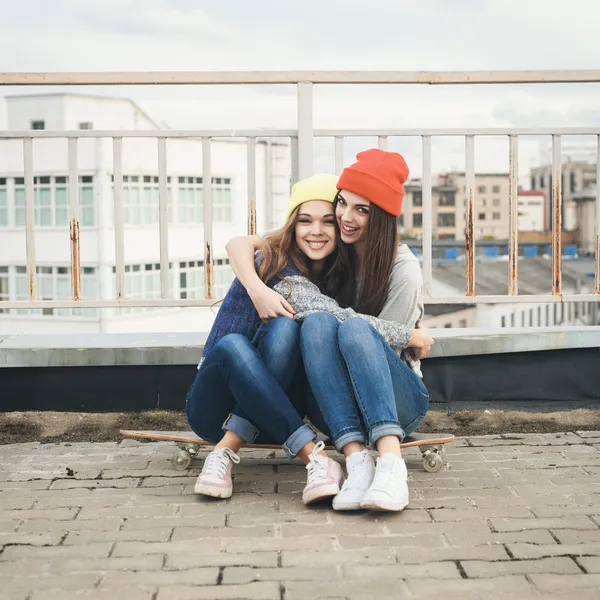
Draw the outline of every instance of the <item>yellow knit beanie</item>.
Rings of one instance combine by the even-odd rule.
[[[316,200],[321,200],[333,203],[336,195],[338,191],[337,187],[338,177],[334,175],[325,173],[319,173],[298,182],[293,186],[291,195],[288,204],[286,215],[286,221],[293,211],[300,205],[305,202]]]

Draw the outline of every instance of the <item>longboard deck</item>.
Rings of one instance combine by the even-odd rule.
[[[180,443],[186,443],[207,446],[213,446],[214,444],[204,440],[191,431],[163,431],[141,430],[120,430],[120,434],[125,438],[142,439],[157,441],[168,441]],[[450,443],[455,440],[454,434],[414,434],[405,438],[401,444],[401,448],[429,445],[436,445]],[[273,444],[250,444],[245,448],[266,449],[280,449],[281,446]]]

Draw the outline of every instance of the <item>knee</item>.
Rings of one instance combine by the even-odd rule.
[[[339,323],[337,319],[332,314],[323,312],[318,312],[309,315],[304,319],[301,330],[302,334],[305,335],[307,331],[312,334],[334,330],[337,331]]]
[[[341,323],[338,329],[338,340],[341,346],[348,345],[352,345],[365,342],[368,336],[372,333],[372,329],[369,323],[360,317],[356,317],[345,321]]]
[[[244,335],[233,333],[225,336],[216,343],[212,350],[212,354],[216,355],[220,361],[233,359],[236,360],[242,360],[251,349],[251,345],[248,339]]]
[[[301,342],[303,346],[309,345],[317,347],[328,340],[335,340],[337,335],[337,330],[339,325],[338,321],[332,314],[320,312],[311,314],[304,319],[301,329]]]
[[[269,337],[274,339],[277,345],[291,343],[295,344],[299,341],[300,335],[300,325],[292,319],[285,317],[280,317],[270,321],[266,326]]]

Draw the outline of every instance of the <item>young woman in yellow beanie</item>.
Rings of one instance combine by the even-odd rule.
[[[291,290],[286,299],[296,308],[295,319],[302,320],[301,337],[302,356],[309,383],[325,423],[317,422],[316,412],[308,412],[317,426],[329,434],[337,449],[345,454],[348,476],[340,493],[334,498],[333,507],[337,510],[373,509],[400,511],[408,504],[407,472],[400,450],[400,441],[418,427],[428,408],[428,393],[421,380],[418,359],[426,356],[433,342],[426,331],[416,327],[423,313],[422,282],[419,264],[406,245],[398,245],[397,218],[400,214],[408,168],[400,154],[373,149],[358,154],[356,163],[345,169],[337,183],[335,210],[341,241],[333,270],[337,275],[333,297],[343,307],[353,306],[363,318],[353,318],[334,309],[300,309],[299,288]],[[258,282],[248,257],[251,244],[260,247],[262,243],[255,238],[238,238],[228,245],[232,265],[261,315],[283,314],[290,311],[277,296],[278,289],[268,290]],[[379,456],[376,467],[371,454],[364,448],[368,444],[377,449]]]
[[[301,366],[300,343],[300,325],[289,319],[275,319],[263,324],[243,286],[236,279],[226,295],[207,340],[196,377],[188,392],[186,402],[188,421],[192,429],[203,439],[216,443],[215,450],[208,455],[195,486],[196,493],[222,498],[230,497],[233,489],[231,475],[232,465],[239,462],[238,452],[243,445],[254,442],[281,444],[290,457],[299,456],[307,465],[308,479],[303,498],[307,503],[338,493],[343,478],[341,467],[323,453],[323,443],[315,444],[316,434],[301,418],[305,413],[302,394],[289,398],[286,390],[301,389],[304,374]],[[337,192],[335,176],[321,173],[296,184],[290,197],[286,225],[267,236],[256,264],[260,281],[270,288],[283,285],[290,290],[295,284],[289,280],[294,277],[315,287],[326,286],[336,244],[335,218],[332,204]],[[295,376],[300,383],[292,386]]]

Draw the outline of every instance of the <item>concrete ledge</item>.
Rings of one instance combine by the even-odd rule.
[[[29,367],[125,366],[164,365],[194,365],[198,362],[208,334],[204,332],[188,333],[102,334],[22,335],[0,337],[0,368]],[[554,328],[484,329],[480,328],[458,329],[436,329],[431,331],[436,342],[430,358],[438,358],[555,350],[591,348],[600,348],[600,327],[562,327]]]

